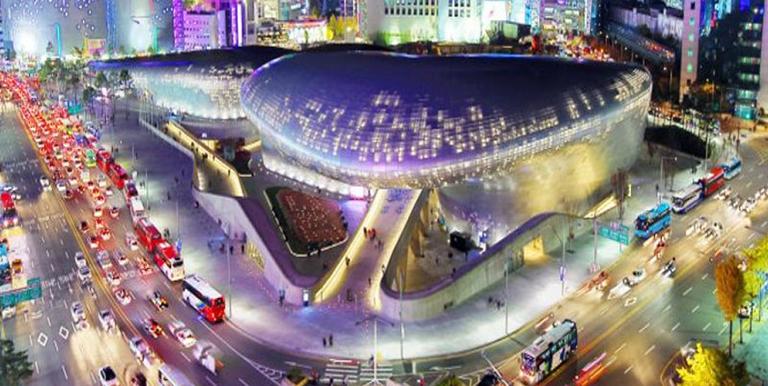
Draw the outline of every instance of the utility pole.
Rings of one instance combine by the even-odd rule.
[[[505,280],[505,335],[509,335],[509,293],[508,289],[509,273],[509,264],[510,260],[508,258],[505,264],[505,270],[504,274]]]
[[[405,330],[403,318],[403,296],[405,284],[404,279],[404,273],[401,267],[399,271],[399,308],[400,330],[400,357],[402,362],[404,363],[404,346]]]
[[[231,248],[228,247],[226,252],[227,254],[228,278],[228,288],[227,292],[228,300],[228,312],[229,310],[228,318],[231,319],[232,317],[232,281],[231,258]],[[228,235],[227,240],[229,241]],[[231,242],[229,243],[231,247]]]
[[[599,266],[597,260],[597,253],[598,231],[597,218],[597,214],[596,212],[593,218],[593,272],[597,272],[599,270]]]
[[[392,323],[375,315],[372,315],[355,323],[357,327],[358,326],[366,322],[373,321],[373,345],[374,351],[373,356],[373,378],[365,385],[385,385],[382,381],[378,379],[378,322],[380,321],[390,325],[390,326],[394,327],[394,323]]]

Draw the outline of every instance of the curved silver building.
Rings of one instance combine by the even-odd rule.
[[[378,188],[403,187],[420,188],[445,186],[478,177],[512,173],[521,162],[564,147],[604,137],[614,130],[625,132],[630,146],[636,147],[641,140],[651,91],[651,76],[641,67],[628,64],[571,61],[551,58],[503,55],[424,57],[378,52],[319,52],[286,55],[261,67],[243,84],[241,99],[246,115],[258,127],[263,141],[265,166],[277,172],[329,190],[344,192],[347,184]]]
[[[259,66],[291,51],[274,47],[251,46],[238,48],[198,51],[125,59],[92,62],[89,67],[98,71],[129,70],[136,86],[147,91],[159,106],[200,117],[215,119],[235,119],[244,117],[244,112],[240,105],[239,95],[242,84]]]

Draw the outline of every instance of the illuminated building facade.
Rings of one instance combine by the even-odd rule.
[[[432,57],[417,57],[379,52],[320,52],[288,55],[259,68],[243,86],[241,98],[246,115],[261,132],[264,165],[273,171],[314,186],[344,194],[354,186],[378,188],[429,188],[461,183],[468,179],[509,174],[521,163],[538,155],[588,142],[619,130],[635,148],[640,143],[650,96],[651,82],[649,74],[640,67],[626,64],[568,61],[550,58],[495,55]],[[374,80],[369,77],[371,72],[378,74]],[[611,153],[612,149],[599,149],[604,153]]]
[[[2,0],[0,0],[0,62],[1,62],[6,59],[5,40],[4,36],[4,32],[3,11]]]
[[[416,41],[480,42],[483,36],[482,19],[482,7],[481,0],[372,0],[366,2],[366,22],[360,24],[366,26],[369,38],[389,44],[395,44]]]
[[[279,48],[254,46],[172,54],[116,60],[90,62],[91,69],[97,71],[118,71],[124,69],[129,71],[136,86],[151,95],[156,104],[176,112],[212,119],[232,119],[245,117],[239,102],[239,93],[242,84],[255,69],[273,59],[290,52]]]
[[[596,28],[599,4],[599,0],[541,0],[539,16],[539,26],[542,33],[546,36],[577,34],[591,35],[596,32]]]
[[[237,47],[246,45],[247,19],[247,10],[245,0],[211,0],[199,1],[190,8],[186,8],[183,0],[173,0],[173,27],[174,45],[177,50],[187,51],[212,48]]]

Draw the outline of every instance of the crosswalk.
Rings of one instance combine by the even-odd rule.
[[[359,383],[363,384],[374,380],[374,369],[372,363],[364,362],[359,362],[352,360],[339,360],[331,359],[327,364],[321,380],[321,384],[331,384],[331,383],[340,385],[344,383],[350,385]],[[394,375],[394,370],[391,364],[379,363],[377,367],[376,377],[380,380],[386,380]]]
[[[379,380],[385,380],[393,376],[394,371],[392,366],[388,364],[384,363],[378,363],[376,367],[376,375]],[[361,364],[360,369],[360,381],[364,383],[370,381],[374,379],[374,368],[372,364],[367,362]]]

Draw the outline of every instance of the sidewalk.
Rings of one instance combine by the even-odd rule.
[[[333,357],[367,358],[372,354],[373,332],[371,323],[355,324],[369,315],[369,308],[358,298],[358,302],[347,302],[342,292],[320,305],[311,307],[279,306],[278,295],[266,282],[256,265],[237,246],[232,261],[233,283],[232,322],[255,340],[284,349]],[[136,113],[131,113],[127,121],[121,111],[116,114],[116,129],[104,133],[102,143],[118,147],[117,159],[130,171],[138,170],[138,181],[143,181],[146,172],[149,195],[150,216],[161,229],[168,227],[174,237],[180,229],[187,272],[198,272],[224,293],[227,288],[226,255],[216,248],[209,249],[208,241],[226,238],[216,222],[200,209],[195,209],[191,193],[192,164],[190,159],[137,124]],[[509,309],[509,331],[516,330],[561,301],[558,263],[526,267],[513,274],[509,283],[509,299],[504,294],[504,282],[500,283],[430,322],[405,323],[404,357],[422,357],[468,349],[496,340],[505,334],[506,308],[488,302],[489,297],[507,302]],[[593,237],[588,234],[573,240],[566,258],[568,268],[566,289],[570,295],[592,274],[588,271],[593,259]],[[634,188],[623,222],[630,225],[637,212],[655,202],[655,185],[658,180],[658,165],[639,163],[639,174],[633,173],[633,184],[644,184]],[[400,358],[400,329],[396,326],[379,325],[379,348],[383,358],[391,360]],[[599,264],[605,268],[621,256],[622,250],[615,242],[599,239],[597,244]],[[370,272],[379,262],[369,258],[367,251],[376,247],[371,243],[361,248],[366,262],[361,271]],[[675,176],[675,187],[679,188],[690,175],[688,167]],[[334,335],[334,347],[324,347],[322,338]],[[367,287],[366,275],[357,278],[355,287]],[[550,252],[550,259],[559,259],[559,253]],[[381,225],[377,225],[378,233],[382,235]],[[131,146],[137,155],[134,161]],[[388,209],[395,212],[396,205]],[[178,203],[178,226],[176,211]]]

